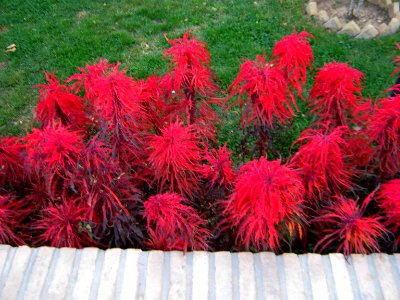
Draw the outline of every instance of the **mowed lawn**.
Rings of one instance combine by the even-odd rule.
[[[215,72],[219,86],[225,90],[237,74],[243,58],[254,59],[256,55],[264,53],[268,56],[275,42],[283,36],[291,33],[293,29],[309,31],[316,39],[312,41],[315,57],[314,72],[326,62],[336,61],[345,62],[365,73],[366,77],[364,95],[374,97],[382,96],[381,92],[390,87],[395,79],[389,76],[395,68],[392,59],[400,53],[395,44],[400,35],[367,41],[353,39],[346,36],[331,34],[306,17],[304,13],[305,1],[293,0],[245,1],[240,0],[228,1],[107,1],[79,0],[59,1],[39,0],[28,0],[0,1],[0,44],[3,49],[0,53],[0,135],[22,135],[33,126],[33,113],[39,93],[32,86],[45,82],[44,71],[54,72],[61,79],[66,79],[87,63],[91,64],[101,58],[114,62],[121,62],[133,78],[144,78],[154,73],[161,74],[165,71],[168,63],[162,53],[168,46],[164,33],[170,38],[176,38],[189,30],[200,39],[208,43],[212,58],[212,67]],[[221,131],[222,139],[237,129],[237,114],[234,110],[227,116],[225,129]],[[4,52],[9,44],[17,44],[16,52]]]

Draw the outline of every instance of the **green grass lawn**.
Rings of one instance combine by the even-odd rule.
[[[0,51],[0,134],[20,135],[32,126],[32,113],[37,101],[37,90],[31,88],[36,84],[44,82],[44,71],[55,71],[57,77],[64,79],[76,72],[78,67],[94,62],[101,57],[113,62],[119,61],[128,68],[130,75],[136,78],[144,78],[153,73],[161,73],[167,68],[167,62],[162,55],[168,44],[163,36],[165,32],[169,38],[176,38],[189,29],[200,39],[208,43],[212,58],[212,65],[221,87],[226,88],[238,72],[242,58],[254,59],[257,54],[269,54],[274,43],[284,35],[290,34],[295,26],[299,30],[305,29],[316,37],[312,42],[315,56],[315,69],[332,60],[348,63],[366,74],[365,95],[376,97],[393,83],[394,78],[389,77],[394,68],[392,59],[399,54],[395,44],[400,35],[369,41],[355,40],[345,36],[332,34],[321,28],[304,16],[304,1],[296,0],[244,1],[239,0],[225,1],[115,1],[73,0],[65,1],[35,0],[27,1],[2,1],[0,13],[0,43],[3,49],[14,42],[17,46],[16,52]],[[222,140],[237,127],[237,112],[231,112],[226,122],[227,126],[222,133]],[[295,134],[302,126],[293,128]]]

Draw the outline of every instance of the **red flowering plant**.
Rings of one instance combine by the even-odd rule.
[[[182,37],[172,40],[166,38],[171,47],[164,52],[164,56],[170,58],[169,73],[164,79],[163,85],[170,91],[170,97],[174,98],[178,97],[180,105],[185,109],[184,114],[186,117],[186,124],[193,125],[205,136],[211,139],[215,139],[216,131],[215,125],[219,120],[217,115],[210,104],[221,104],[215,94],[220,90],[213,82],[214,76],[210,69],[210,63],[211,57],[205,42],[198,41],[196,37],[187,32]]]
[[[199,191],[202,154],[201,144],[198,135],[192,126],[185,126],[177,120],[161,130],[161,135],[154,135],[149,138],[148,144],[150,149],[150,153],[148,159],[149,167],[152,172],[154,177],[154,181],[158,183],[157,191],[162,192],[166,190],[176,192],[191,198]]]
[[[301,225],[304,218],[302,206],[304,199],[304,188],[300,177],[295,170],[281,164],[280,160],[272,161],[268,161],[264,156],[258,160],[254,160],[249,162],[240,168],[234,190],[228,200],[220,202],[223,207],[223,214],[225,218],[220,225],[222,229],[232,227],[237,228],[236,243],[239,249],[249,249],[253,246],[257,251],[264,250],[268,250],[277,251],[281,245],[281,241],[291,242],[297,231],[301,236],[302,232]]]
[[[147,245],[153,249],[164,250],[178,250],[183,251],[204,250],[208,249],[207,240],[211,234],[205,227],[207,222],[201,218],[191,206],[187,205],[188,201],[177,193],[165,193],[152,196],[144,204],[144,216],[147,221],[147,229],[149,234],[149,238]]]
[[[325,128],[317,129],[306,129],[295,142],[300,144],[300,147],[294,156],[290,160],[290,166],[299,170],[305,187],[307,199],[312,202],[321,201],[327,196],[334,194],[339,194],[353,188],[352,177],[355,175],[346,160],[346,157],[348,145],[344,138],[349,129],[345,126],[339,126],[329,132],[329,124],[325,124]]]
[[[289,85],[297,90],[297,95],[301,97],[303,89],[306,83],[307,74],[307,70],[312,64],[314,60],[313,51],[309,42],[309,39],[314,37],[310,33],[303,31],[297,34],[295,29],[292,34],[284,37],[274,45],[272,52],[272,56],[277,58],[277,64],[282,71]]]
[[[395,248],[398,248],[400,241],[400,183],[400,179],[392,179],[381,185],[377,192],[376,191],[375,199],[381,209],[382,209],[384,217],[385,217],[384,222],[387,228],[391,230],[395,237]]]
[[[9,185],[14,186],[21,182],[23,178],[23,158],[22,156],[24,148],[23,144],[21,143],[21,139],[10,137],[0,137],[0,186],[5,187],[7,183]]]
[[[329,122],[332,127],[343,126],[349,126],[348,116],[355,113],[354,112],[361,100],[361,92],[362,90],[361,81],[365,75],[361,72],[351,67],[344,63],[332,62],[331,63],[325,64],[323,68],[320,68],[316,77],[312,88],[309,95],[309,100],[311,108],[311,113],[315,114],[319,117],[319,122],[323,124]]]
[[[52,126],[58,122],[65,126],[70,126],[74,129],[82,129],[89,125],[90,121],[85,112],[85,108],[82,99],[78,96],[72,93],[72,88],[68,86],[60,84],[54,74],[46,73],[46,78],[49,84],[39,84],[34,87],[40,88],[39,95],[39,101],[36,110],[36,118],[40,123],[41,128]]]
[[[320,212],[320,216],[316,217],[313,221],[318,223],[322,227],[322,231],[324,235],[315,246],[315,251],[334,250],[344,253],[347,257],[352,253],[356,253],[367,254],[375,251],[379,253],[379,240],[384,237],[388,233],[385,227],[380,223],[382,217],[376,216],[370,216],[366,215],[366,208],[373,198],[367,197],[361,205],[355,200],[341,196],[337,196],[332,199],[331,205],[326,207]]]

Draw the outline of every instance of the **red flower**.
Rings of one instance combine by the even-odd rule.
[[[46,78],[49,84],[39,84],[34,87],[40,87],[39,96],[39,101],[36,110],[36,119],[40,121],[42,128],[54,125],[55,122],[60,122],[65,126],[71,126],[75,129],[82,129],[90,122],[86,115],[84,106],[80,97],[77,96],[71,92],[71,88],[65,85],[61,85],[54,75],[50,73],[46,73]]]
[[[295,30],[290,36],[284,36],[280,41],[275,44],[272,53],[273,57],[276,57],[278,65],[283,71],[284,75],[290,86],[297,89],[297,94],[301,96],[303,87],[306,83],[307,71],[314,59],[313,52],[309,42],[309,38],[314,38],[311,34],[305,31],[297,34]]]
[[[343,252],[347,257],[352,253],[368,254],[374,251],[379,252],[379,248],[378,239],[387,233],[385,227],[379,222],[380,218],[372,216],[364,216],[366,208],[372,198],[367,198],[360,207],[355,200],[342,197],[336,197],[331,206],[327,207],[321,212],[321,216],[316,217],[314,221],[319,223],[324,229],[323,230],[325,237],[316,244],[315,249],[322,252],[327,248],[332,245],[336,246],[338,252]]]
[[[199,145],[198,137],[192,126],[185,127],[182,123],[177,121],[169,125],[165,128],[161,130],[161,135],[155,135],[150,138],[149,147],[150,145],[150,155],[148,159],[156,180],[160,184],[159,191],[166,189],[183,194],[185,194],[191,198],[199,187],[199,174],[201,166],[202,151]]]
[[[295,229],[299,230],[301,235],[301,227],[300,223],[303,218],[303,214],[301,206],[303,201],[304,188],[300,178],[295,171],[286,166],[280,164],[280,160],[272,161],[268,161],[263,156],[258,160],[251,161],[240,168],[234,191],[228,201],[223,201],[225,219],[222,224],[222,228],[230,226],[237,227],[238,231],[236,238],[237,243],[247,249],[254,247],[257,251],[270,249],[276,251],[280,246],[280,240],[291,238],[294,234]]]
[[[385,225],[394,232],[396,237],[395,242],[396,247],[398,247],[400,240],[399,230],[400,228],[400,179],[394,179],[387,182],[380,187],[376,194],[375,200],[376,200],[382,210],[384,211],[386,220]]]
[[[86,246],[90,246],[95,244],[91,237],[91,230],[90,225],[85,222],[86,220],[87,208],[81,205],[81,199],[69,199],[63,198],[60,204],[56,205],[51,205],[43,210],[40,215],[40,219],[33,223],[32,228],[36,233],[40,233],[34,243],[38,245],[49,245],[53,247],[61,247],[82,248]]]
[[[337,194],[352,187],[351,177],[355,174],[348,168],[345,160],[345,156],[348,146],[343,137],[348,131],[348,127],[342,126],[336,128],[330,133],[326,133],[325,129],[321,129],[317,130],[311,129],[304,130],[295,143],[300,143],[301,145],[298,151],[291,160],[291,166],[295,168],[299,168],[301,173],[306,190],[307,197],[316,200],[322,200],[326,193],[332,193]]]
[[[0,195],[0,244],[10,244],[19,246],[25,244],[25,243],[21,237],[17,235],[17,228],[22,220],[24,215],[28,214],[31,211],[25,209],[22,201],[18,201],[13,197],[9,195]]]
[[[318,115],[321,123],[325,123],[329,120],[333,127],[340,126],[344,126],[348,125],[347,118],[348,114],[353,114],[361,98],[361,80],[365,77],[363,73],[346,65],[348,64],[333,62],[324,65],[324,67],[319,69],[319,71],[315,79],[314,84],[310,92],[309,99],[311,107],[312,107],[311,112]]]
[[[18,182],[20,182],[23,176],[22,167],[22,152],[24,148],[19,139],[10,137],[4,137],[4,138],[0,136],[0,186],[3,186],[7,183],[11,185],[15,184]]]
[[[203,177],[211,181],[211,185],[212,187],[217,185],[221,187],[222,186],[228,188],[232,187],[236,177],[232,167],[233,162],[230,158],[231,153],[226,147],[225,145],[217,150],[212,148],[212,152],[206,152],[205,158],[210,165],[203,166]]]
[[[205,250],[208,248],[206,240],[210,235],[209,231],[205,229],[206,221],[201,218],[192,207],[185,205],[186,199],[175,193],[160,194],[150,197],[148,201],[144,203],[145,212],[144,216],[147,220],[147,227],[150,237],[148,244],[152,249],[165,250],[167,251],[172,250],[188,251],[197,250]]]
[[[292,93],[288,93],[288,88],[286,79],[280,68],[274,65],[275,62],[267,63],[264,56],[257,56],[255,61],[247,60],[242,64],[238,75],[229,88],[230,93],[226,101],[238,93],[238,99],[231,106],[238,103],[240,107],[246,104],[246,113],[242,118],[242,125],[246,126],[253,122],[262,125],[268,125],[270,128],[276,118],[280,122],[287,122],[295,115],[291,105],[296,106],[295,99]],[[247,101],[243,100],[243,95],[247,95]]]
[[[392,98],[382,99],[375,108],[375,112],[369,123],[367,133],[372,142],[376,143],[376,152],[379,163],[380,170],[388,175],[395,175],[400,169],[400,95]]]

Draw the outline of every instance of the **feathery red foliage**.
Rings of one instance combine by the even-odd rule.
[[[27,213],[27,210],[23,208],[23,204],[22,201],[18,201],[10,195],[0,195],[0,244],[22,245],[26,243],[18,236],[16,232],[17,227],[18,227],[23,215]]]
[[[26,171],[31,181],[44,180],[50,196],[55,194],[56,184],[59,179],[65,179],[70,178],[75,171],[83,148],[83,143],[82,138],[77,131],[70,131],[65,127],[57,125],[52,127],[47,127],[43,129],[32,129],[32,133],[26,136],[24,140],[26,144],[26,156],[25,161]]]
[[[292,34],[284,37],[274,45],[272,52],[273,57],[276,57],[279,68],[283,71],[285,77],[291,87],[296,88],[298,96],[301,96],[303,88],[306,83],[307,73],[307,68],[310,67],[314,60],[313,52],[309,42],[309,39],[314,37],[310,33],[303,31],[297,35],[295,29]]]
[[[395,175],[400,169],[400,95],[395,96],[397,97],[383,99],[377,104],[374,115],[370,120],[367,130],[368,135],[372,142],[376,143],[376,153],[378,160],[380,170],[387,175]]]
[[[295,142],[301,144],[300,148],[291,160],[290,165],[294,168],[299,168],[304,184],[308,200],[322,200],[326,194],[339,194],[343,191],[350,189],[353,185],[351,179],[354,174],[349,168],[345,161],[348,145],[342,136],[348,133],[348,127],[344,126],[334,128],[329,134],[325,129],[313,130],[315,129],[307,129],[302,132],[300,136]],[[327,123],[326,127],[330,126]]]
[[[333,244],[337,245],[337,252],[343,252],[347,257],[352,253],[368,254],[374,251],[379,252],[379,245],[378,240],[384,235],[388,233],[385,227],[379,222],[381,218],[374,216],[364,216],[366,208],[372,199],[369,196],[359,207],[357,201],[343,197],[335,197],[331,205],[322,210],[320,216],[315,218],[314,221],[321,225],[325,236],[315,245],[315,250],[323,251]]]
[[[87,208],[81,204],[81,199],[72,199],[62,198],[60,204],[56,205],[50,204],[48,207],[44,208],[40,215],[40,219],[36,220],[32,225],[32,229],[37,233],[40,232],[40,233],[34,242],[37,245],[48,245],[54,247],[65,247],[82,248],[85,246],[94,246],[95,244],[94,240],[90,237],[91,233],[85,226],[85,224],[87,213]]]
[[[212,148],[212,152],[206,151],[205,158],[210,165],[204,166],[202,172],[203,177],[211,181],[211,187],[218,185],[219,187],[224,186],[225,188],[229,188],[233,186],[236,176],[232,168],[233,163],[229,156],[233,153],[227,149],[226,144],[223,146],[218,148],[218,150]]]
[[[360,101],[362,88],[361,85],[361,80],[365,77],[363,73],[343,63],[332,62],[332,63],[325,64],[323,68],[320,68],[309,95],[310,106],[312,107],[311,112],[317,114],[321,123],[325,123],[329,120],[332,127],[348,125],[347,116],[353,113]]]
[[[71,126],[75,129],[81,129],[90,123],[85,111],[85,109],[81,98],[71,92],[73,90],[68,86],[60,84],[54,74],[46,73],[46,79],[49,84],[39,84],[34,87],[40,88],[39,95],[39,101],[36,110],[36,118],[40,123],[42,128],[49,126],[53,126],[56,122],[60,122],[65,126]]]
[[[375,199],[377,202],[380,208],[382,208],[385,214],[385,225],[394,233],[396,237],[395,242],[395,246],[398,247],[400,243],[400,237],[399,233],[400,227],[400,179],[394,179],[387,182],[381,186],[375,195]]]
[[[148,244],[152,249],[165,250],[167,251],[172,250],[188,251],[197,250],[207,250],[208,247],[206,241],[211,234],[205,227],[206,221],[202,219],[192,207],[184,204],[187,200],[175,193],[165,193],[152,196],[144,204],[144,216],[147,220],[147,227],[149,234],[149,240]]]
[[[240,168],[234,191],[228,201],[223,201],[225,219],[222,223],[222,228],[230,226],[238,228],[236,239],[236,243],[241,247],[248,249],[253,246],[257,251],[270,249],[276,251],[280,246],[280,240],[285,239],[285,234],[288,235],[287,239],[291,238],[294,234],[296,229],[301,233],[301,222],[303,218],[302,208],[304,189],[302,182],[296,171],[288,167],[281,164],[280,160],[270,161],[262,157],[258,160],[251,161]],[[278,231],[278,227],[283,227],[279,230]]]
[[[4,137],[4,138],[0,136],[0,186],[5,186],[6,183],[13,185],[21,181],[23,177],[23,172],[22,167],[23,163],[22,152],[24,148],[19,139],[11,137]]]
[[[161,130],[161,135],[155,135],[151,136],[148,144],[150,148],[150,154],[148,160],[154,175],[155,180],[159,183],[158,191],[168,190],[186,195],[191,199],[199,187],[199,174],[201,170],[202,149],[199,146],[199,141],[198,136],[191,126],[185,126],[180,122],[176,121]]]
[[[278,66],[274,65],[275,62],[266,63],[265,56],[257,56],[255,61],[246,60],[241,66],[238,75],[228,89],[230,93],[226,100],[227,101],[238,93],[238,98],[231,106],[237,103],[241,108],[246,104],[246,113],[242,117],[241,121],[243,126],[247,126],[253,122],[260,125],[267,125],[271,127],[275,119],[282,123],[292,119],[295,114],[292,108],[292,105],[296,106],[295,98],[291,92],[288,92],[288,86],[284,74]],[[243,99],[245,94],[247,98],[247,101]]]

